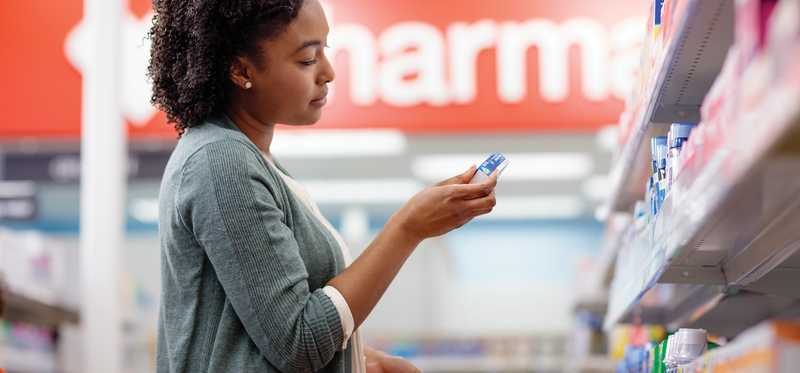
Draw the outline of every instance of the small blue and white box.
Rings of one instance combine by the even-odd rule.
[[[473,184],[482,183],[489,179],[489,175],[496,170],[497,170],[499,176],[510,162],[503,155],[498,152],[495,152],[490,156],[481,164],[471,180],[468,184]]]

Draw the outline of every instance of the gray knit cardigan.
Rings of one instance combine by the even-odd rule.
[[[322,290],[326,283],[344,269],[344,260],[336,240],[326,228],[293,193],[250,140],[223,114],[217,114],[201,126],[186,131],[170,158],[162,181],[159,198],[159,230],[161,253],[162,292],[157,341],[157,372],[304,372],[321,371],[350,373],[350,353],[342,351],[343,329],[335,306]]]

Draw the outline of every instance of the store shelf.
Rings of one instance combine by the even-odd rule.
[[[654,241],[649,255],[626,282],[619,285],[612,293],[604,330],[628,318],[641,305],[644,295],[658,283],[705,284],[719,287],[716,294],[708,294],[707,299],[687,308],[692,312],[705,308],[712,309],[726,299],[732,288],[800,298],[800,230],[797,223],[800,219],[800,97],[800,73],[792,72],[782,79],[780,84],[765,91],[763,99],[752,109],[742,113],[739,121],[730,128],[732,132],[706,164],[689,167],[700,171],[681,173],[652,226]],[[767,301],[753,307],[771,307]]]
[[[79,319],[77,311],[63,307],[51,305],[19,295],[12,293],[8,297],[4,318],[10,321],[15,321],[28,323],[42,326],[57,327],[60,323],[65,322],[78,323]]]
[[[19,372],[32,373],[50,373],[59,371],[55,353],[46,353],[33,351],[29,351],[8,347],[0,347],[0,365],[9,373]]]
[[[664,46],[659,55],[647,83],[641,108],[634,118],[634,132],[629,135],[617,160],[610,173],[610,178],[614,191],[609,201],[611,211],[629,211],[631,206],[644,195],[643,184],[651,176],[649,139],[658,136],[665,136],[672,122],[700,122],[699,109],[703,99],[720,71],[729,47],[733,41],[734,5],[732,0],[685,0],[675,2],[675,23],[666,30]]]
[[[563,359],[559,357],[554,357],[550,358],[544,357],[531,358],[525,357],[481,356],[470,357],[470,356],[424,356],[409,358],[408,360],[424,372],[456,372],[471,373],[494,372],[561,372],[564,367]]]
[[[606,355],[591,355],[578,360],[572,360],[565,365],[564,373],[610,373],[615,371],[615,363]]]
[[[708,304],[698,309],[687,319],[681,322],[680,327],[697,328],[702,328],[713,334],[726,337],[730,339],[750,327],[770,318],[783,319],[797,319],[796,314],[800,304],[796,298],[778,296],[743,290],[734,294],[721,297],[719,301]]]
[[[574,289],[575,298],[573,307],[573,311],[576,312],[583,310],[588,311],[596,315],[604,315],[608,306],[609,284],[613,275],[613,267],[618,239],[611,235],[606,235],[602,247],[598,256],[594,258],[587,264],[580,265],[576,268],[575,291]]]
[[[596,298],[588,299],[580,299],[576,301],[573,307],[573,312],[577,312],[582,310],[591,312],[598,315],[604,315],[608,307],[608,295],[607,290],[603,292],[598,294]]]

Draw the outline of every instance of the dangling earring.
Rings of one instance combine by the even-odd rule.
[[[252,87],[252,83],[248,81],[248,82],[245,83],[245,89],[250,89]]]

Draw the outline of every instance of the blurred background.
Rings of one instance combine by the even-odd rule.
[[[511,160],[497,187],[498,204],[494,211],[445,236],[427,240],[416,250],[362,328],[367,345],[409,358],[425,371],[514,371],[557,372],[567,368],[576,337],[585,351],[600,321],[576,310],[605,310],[601,280],[586,279],[602,241],[612,155],[620,140],[616,125],[635,84],[651,0],[590,1],[470,0],[324,0],[331,29],[328,54],[338,74],[322,120],[312,128],[280,128],[273,143],[273,154],[292,175],[305,184],[327,218],[344,236],[355,256],[360,253],[402,203],[422,188],[480,163],[495,150]],[[103,336],[87,333],[84,294],[93,284],[82,284],[80,278],[98,269],[81,267],[82,193],[82,123],[86,124],[85,78],[93,72],[92,30],[83,16],[90,5],[79,0],[40,0],[0,3],[0,266],[9,304],[0,335],[0,365],[10,372],[86,372],[87,341]],[[114,287],[121,329],[118,345],[106,347],[121,354],[121,372],[153,372],[160,290],[160,271],[157,220],[158,190],[164,167],[178,140],[163,114],[150,105],[150,88],[146,75],[152,14],[148,0],[123,1],[117,22],[117,48],[98,53],[116,53],[117,81],[106,85],[118,102],[120,122],[100,123],[105,126],[124,125],[126,157],[112,171],[125,171],[122,238],[102,247],[118,253],[118,286]],[[600,358],[594,368],[610,371],[610,361]]]

